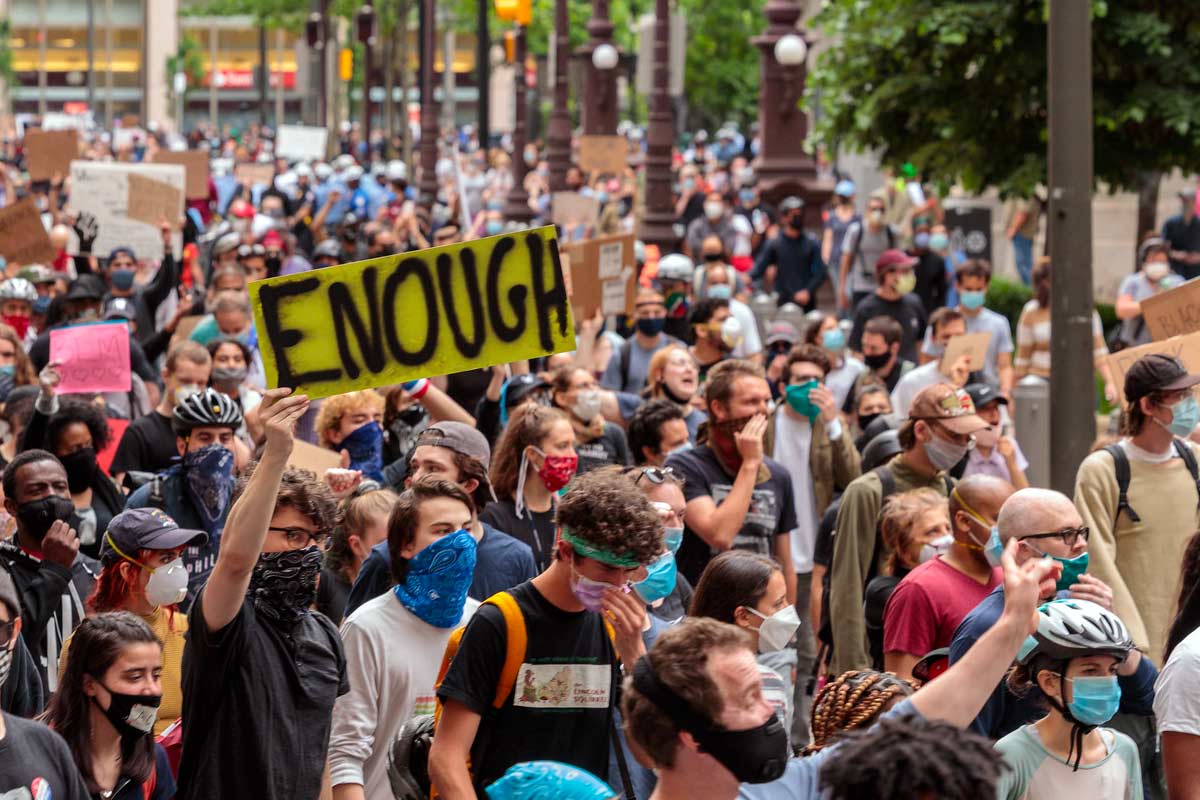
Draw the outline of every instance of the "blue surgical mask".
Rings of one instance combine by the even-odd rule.
[[[739,200],[745,205],[749,206],[754,202],[755,196],[753,190],[745,189],[739,190]]]
[[[338,447],[339,450],[346,450],[350,458],[350,469],[362,471],[364,477],[377,481],[382,481],[382,460],[383,432],[381,426],[376,422],[372,421],[360,427],[344,438]]]
[[[969,310],[975,310],[981,308],[985,304],[986,296],[986,291],[962,291],[960,294],[960,301],[963,307]]]
[[[1181,438],[1187,438],[1200,421],[1200,406],[1194,396],[1189,395],[1181,401],[1170,407],[1173,416],[1172,421],[1164,426],[1175,436]]]
[[[841,352],[846,347],[846,340],[844,331],[839,327],[825,331],[822,335],[822,346],[827,350],[831,352]]]
[[[693,449],[694,445],[691,441],[686,441],[671,450],[666,454],[668,457],[672,455],[685,453]]]
[[[674,552],[669,551],[662,554],[653,562],[647,566],[647,577],[643,580],[632,585],[642,599],[647,603],[652,603],[669,595],[674,590],[677,579],[677,572]]]
[[[676,528],[668,528],[664,529],[664,544],[671,553],[677,553],[682,543],[684,528],[680,527]]]
[[[1121,696],[1121,688],[1115,675],[1099,677],[1079,677],[1068,679],[1072,685],[1072,700],[1067,705],[1072,716],[1079,722],[1086,725],[1100,725],[1110,720],[1118,712]]]
[[[15,364],[7,364],[5,365],[0,365],[0,375],[9,376],[13,376],[15,373]]]
[[[420,551],[410,560],[404,582],[395,586],[393,592],[404,607],[431,626],[442,628],[453,628],[461,619],[464,605],[472,580],[477,557],[475,540],[467,530],[461,529],[437,540]]]
[[[728,284],[711,285],[707,289],[707,297],[715,299],[724,299],[729,300],[732,296],[732,287]]]
[[[921,249],[928,249],[931,237],[928,232],[919,232],[914,235],[913,242],[916,248]]]
[[[597,192],[595,196],[599,204],[603,205],[609,203],[609,194],[605,191]]]
[[[110,272],[110,277],[113,288],[122,291],[129,290],[133,285],[135,274],[135,270],[125,269],[115,269]]]
[[[940,251],[946,249],[949,243],[948,238],[945,234],[937,233],[939,234],[932,234],[929,239],[929,249],[936,251]]]
[[[485,223],[485,233],[489,236],[499,235],[503,230],[503,223],[496,220],[490,220]]]

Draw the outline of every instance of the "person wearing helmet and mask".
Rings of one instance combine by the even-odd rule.
[[[1171,270],[1169,260],[1169,245],[1162,239],[1152,235],[1142,242],[1138,250],[1139,271],[1124,278],[1118,290],[1115,308],[1116,316],[1122,322],[1118,340],[1122,347],[1131,347],[1149,343],[1152,337],[1143,317],[1141,303],[1147,298],[1178,285],[1183,280]]]
[[[695,266],[692,260],[683,254],[673,253],[662,257],[657,264],[656,280],[664,298],[667,314],[664,332],[678,339],[686,341],[691,337],[691,330],[688,323],[688,319],[692,297],[692,283]]]
[[[215,563],[233,489],[235,435],[243,420],[241,411],[232,399],[212,388],[185,397],[172,411],[172,426],[176,434],[176,445],[181,461],[161,473],[130,495],[126,507],[131,509],[152,507],[159,508],[184,528],[207,532],[209,539],[202,545],[188,547],[183,556],[189,575],[188,595],[181,605],[186,609],[204,584]]]
[[[21,277],[15,277],[0,283],[0,319],[15,331],[26,348],[36,339],[36,331],[31,330],[31,320],[34,303],[39,296],[33,283]]]
[[[125,610],[136,615],[149,625],[163,646],[162,682],[163,696],[153,734],[158,735],[182,715],[182,664],[188,619],[176,607],[186,594],[188,574],[181,556],[186,547],[203,545],[208,537],[203,531],[182,529],[160,509],[132,509],[115,516],[106,532],[100,554],[103,570],[86,605],[90,615]],[[71,638],[64,642],[59,668],[60,679],[67,664]]]
[[[1054,600],[1038,608],[1038,628],[1018,654],[1018,666],[1008,675],[1007,684],[1019,695],[1037,687],[1050,710],[1044,717],[1009,734],[995,744],[1010,769],[1002,771],[996,795],[1001,800],[1053,800],[1064,797],[1087,797],[1099,800],[1119,800],[1142,797],[1142,779],[1137,746],[1128,735],[1103,725],[1116,714],[1122,696],[1116,673],[1134,649],[1132,638],[1119,617],[1095,603],[1078,600]]]

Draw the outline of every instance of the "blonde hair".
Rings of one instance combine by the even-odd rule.
[[[321,445],[326,447],[334,446],[328,434],[339,428],[344,415],[354,409],[366,407],[375,412],[382,413],[384,409],[384,398],[372,388],[326,398],[322,403],[317,415],[315,427]]]
[[[671,344],[655,352],[649,362],[647,370],[646,388],[642,395],[649,397],[654,397],[664,379],[664,374],[667,363],[675,352],[680,352],[694,361],[693,356],[683,344]]]
[[[915,533],[915,526],[920,517],[931,510],[942,510],[949,520],[948,499],[931,488],[921,488],[889,497],[882,509],[880,519],[880,528],[884,546],[889,552],[888,560],[884,566],[883,574],[894,575],[905,566],[899,555],[912,543]]]

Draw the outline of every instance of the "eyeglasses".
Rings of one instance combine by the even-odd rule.
[[[626,471],[626,474],[635,471],[641,471],[634,480],[635,485],[643,478],[645,478],[655,485],[661,485],[669,481],[678,485],[682,483],[682,480],[674,470],[670,467],[661,468],[657,467],[633,467]]]
[[[1077,528],[1069,528],[1060,531],[1036,534],[1019,537],[1020,541],[1035,539],[1055,538],[1060,540],[1067,548],[1074,547],[1081,537],[1084,543],[1088,542],[1090,534],[1088,526],[1082,526]]]
[[[0,624],[0,648],[7,648],[14,636],[15,632],[16,620],[14,619]]]
[[[323,543],[326,537],[325,533],[309,531],[303,528],[294,528],[268,527],[269,531],[282,533],[289,546],[295,549],[300,549],[305,548],[314,543],[319,544]]]

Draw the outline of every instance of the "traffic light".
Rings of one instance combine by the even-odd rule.
[[[521,25],[529,25],[532,17],[532,11],[531,0],[494,0],[494,7],[497,18],[502,21],[515,22]]]
[[[339,76],[342,81],[349,81],[353,78],[354,57],[353,50],[349,48],[342,48],[339,53]]]

